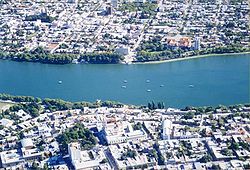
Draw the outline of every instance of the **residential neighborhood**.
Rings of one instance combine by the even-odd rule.
[[[168,170],[250,170],[250,96],[249,92],[250,44],[250,7],[249,0],[0,0],[0,170],[125,170],[129,169]],[[188,58],[194,60],[179,61]]]
[[[3,58],[9,57],[11,53],[24,53],[31,52],[39,47],[42,48],[52,54],[75,54],[71,62],[75,63],[82,62],[87,62],[87,56],[80,58],[81,55],[95,53],[115,53],[123,56],[122,63],[141,62],[156,60],[165,60],[201,54],[213,53],[236,52],[249,51],[249,8],[247,0],[215,0],[211,1],[201,0],[186,1],[180,0],[99,0],[38,0],[34,1],[28,0],[23,1],[17,0],[2,0],[0,3],[0,51],[9,52]],[[230,50],[226,50],[223,48],[230,48]]]
[[[58,100],[43,101],[40,105],[36,115],[34,115],[35,109],[30,107],[35,105],[35,101],[29,102],[15,103],[4,100],[1,105],[0,155],[1,167],[7,169],[103,169],[205,169],[250,169],[250,104],[241,105],[210,107],[187,107],[182,109],[172,108],[168,108],[164,109],[162,104],[151,103],[147,106],[140,107],[118,104],[111,107],[104,106],[96,107],[91,106],[87,107],[82,104],[81,109],[54,109],[68,105],[60,104]]]

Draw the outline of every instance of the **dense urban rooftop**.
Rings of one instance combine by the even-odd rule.
[[[73,103],[52,99],[43,99],[28,97],[23,97],[4,95],[0,95],[1,100],[0,107],[1,112],[0,117],[0,157],[2,168],[13,169],[21,169],[25,168],[32,169],[49,169],[53,168],[60,169],[143,169],[141,168],[151,169],[249,169],[250,165],[250,113],[250,104],[245,104],[234,105],[226,107],[222,105],[215,107],[188,107],[181,109],[167,107],[161,102],[151,102],[146,106],[131,106],[109,101],[97,101],[94,103],[83,102]]]
[[[59,0],[54,1],[40,0],[34,1],[0,0],[0,49],[1,53],[0,58],[7,58],[18,61],[29,61],[47,63],[57,63],[61,64],[82,62],[87,63],[125,63],[166,60],[191,56],[201,54],[242,52],[249,51],[249,8],[247,0],[215,0],[211,1],[201,0],[168,0],[111,0],[107,1],[101,0]]]

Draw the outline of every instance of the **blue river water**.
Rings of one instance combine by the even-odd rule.
[[[62,65],[52,65],[33,63],[22,63],[4,60],[0,60],[0,93],[6,93],[14,95],[27,95],[45,98],[59,98],[70,101],[88,101],[92,102],[97,99],[106,100],[114,100],[129,104],[144,105],[153,100],[156,102],[163,101],[166,106],[173,107],[198,106],[206,106],[210,105],[215,106],[220,104],[227,105],[249,102],[249,93],[250,53],[245,55],[217,56],[156,64],[113,65],[86,65],[82,64]]]

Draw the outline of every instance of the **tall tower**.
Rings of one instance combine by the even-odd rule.
[[[169,140],[171,138],[172,130],[172,121],[168,119],[164,119],[166,120],[163,120],[162,124],[162,128],[163,132],[162,130],[162,136],[163,140]]]
[[[194,43],[194,49],[196,50],[200,50],[200,38],[198,37],[196,37]]]

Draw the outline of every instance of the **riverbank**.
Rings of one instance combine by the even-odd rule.
[[[78,57],[78,60],[75,56],[64,54],[48,54],[43,52],[39,52],[38,54],[25,53],[21,53],[16,55],[10,54],[9,55],[0,52],[0,59],[6,60],[10,60],[18,62],[31,62],[45,64],[57,64],[61,65],[70,64],[82,64],[80,63],[89,64],[158,64],[168,62],[182,61],[183,60],[200,58],[212,56],[218,56],[233,55],[250,54],[250,51],[244,51],[246,52],[232,53],[218,53],[199,55],[192,56],[180,58],[176,58],[164,60],[160,60],[140,61],[133,61],[130,63],[123,62],[124,57],[120,55],[113,53],[87,54],[83,54]]]
[[[0,59],[4,59],[9,60],[20,62],[29,62],[45,64],[52,64],[63,65],[75,63],[79,63],[98,64],[117,64],[121,63],[124,59],[125,58],[121,55],[114,53],[110,52],[100,53],[94,53],[74,54],[58,53],[54,53],[52,54],[40,47],[38,47],[38,48],[34,50],[29,52],[19,53],[13,53],[1,52],[0,50]]]
[[[182,58],[178,58],[166,60],[156,61],[138,62],[134,62],[131,64],[160,64],[162,63],[173,62],[186,60],[195,59],[208,57],[219,56],[224,56],[231,55],[229,56],[236,55],[241,55],[250,54],[250,52],[241,52],[239,53],[231,53],[215,54],[211,54],[199,55],[187,57]]]

